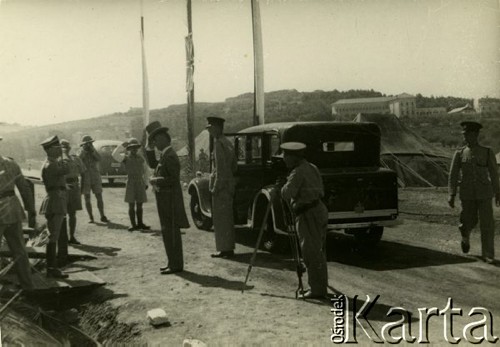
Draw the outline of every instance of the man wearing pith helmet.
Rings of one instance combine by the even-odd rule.
[[[488,263],[494,263],[494,222],[492,200],[494,196],[496,205],[500,207],[500,194],[498,170],[495,155],[492,149],[478,144],[478,137],[482,124],[472,121],[465,121],[460,123],[465,145],[457,150],[453,157],[449,175],[449,197],[448,202],[452,209],[455,205],[455,197],[458,189],[462,207],[459,229],[462,237],[461,246],[463,252],[468,254],[470,247],[469,235],[479,220],[481,233],[482,255],[484,261]]]
[[[210,177],[209,188],[212,195],[212,215],[215,237],[216,249],[217,253],[210,255],[215,258],[228,258],[234,256],[235,241],[233,207],[233,198],[235,186],[234,176],[237,166],[234,147],[230,141],[225,137],[223,132],[225,119],[218,117],[207,117],[208,124],[207,128],[211,136],[214,140],[214,163]]]
[[[306,145],[299,142],[286,142],[279,147],[283,150],[285,164],[290,171],[287,181],[281,189],[282,197],[289,202],[296,217],[296,226],[299,236],[303,259],[307,269],[309,290],[301,294],[303,298],[326,298],[328,281],[325,244],[328,220],[328,210],[321,200],[324,195],[323,181],[319,171],[316,166],[308,162],[305,158]]]

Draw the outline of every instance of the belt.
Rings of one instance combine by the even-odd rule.
[[[66,189],[65,185],[64,187],[55,186],[57,187],[47,187],[46,190],[47,192],[58,191],[65,191]]]
[[[78,183],[78,177],[68,177],[67,179],[66,177],[66,182],[69,183]]]
[[[294,211],[293,212],[297,215],[303,214],[304,213],[310,209],[316,207],[320,202],[320,200],[318,199],[308,203],[297,205],[292,206],[292,207]]]
[[[0,194],[0,199],[2,199],[8,197],[15,196],[15,194],[14,190],[8,190],[10,191],[5,191],[1,193]]]

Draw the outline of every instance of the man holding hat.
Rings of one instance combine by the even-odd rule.
[[[96,198],[101,222],[107,223],[109,221],[104,213],[104,205],[102,195],[102,180],[98,164],[101,159],[99,154],[93,145],[94,141],[90,135],[86,135],[82,137],[81,145],[82,149],[80,157],[85,166],[85,173],[82,184],[82,192],[84,195],[86,209],[90,219],[89,223],[94,223],[94,219],[92,210],[91,197],[90,193],[93,192]]]
[[[466,145],[456,151],[453,157],[449,175],[449,195],[448,203],[453,209],[458,186],[462,208],[459,229],[462,236],[461,246],[463,253],[468,253],[470,248],[469,237],[472,230],[479,220],[480,224],[482,249],[482,256],[485,262],[494,263],[494,222],[492,202],[494,196],[496,205],[500,207],[500,196],[499,179],[495,155],[490,148],[482,146],[478,143],[479,130],[483,127],[479,123],[471,121],[465,121],[460,123],[464,140]]]
[[[82,210],[81,193],[80,183],[79,183],[85,172],[85,167],[81,159],[76,154],[70,154],[71,148],[69,141],[65,139],[61,139],[60,142],[63,154],[68,158],[69,173],[65,177],[68,189],[67,193],[68,197],[68,201],[67,210],[68,214],[70,235],[69,242],[71,244],[81,244],[75,237],[76,225],[77,220],[76,217],[76,211]],[[67,233],[67,225],[66,220],[64,220],[61,234]]]
[[[119,146],[116,147],[111,156],[118,162],[123,162],[127,173],[127,177],[125,197],[125,202],[129,203],[129,208],[128,212],[131,224],[129,231],[140,230],[148,230],[151,228],[143,223],[143,209],[142,205],[147,201],[146,189],[148,184],[147,177],[147,169],[145,166],[145,161],[143,157],[139,155],[138,150],[141,146],[139,142],[136,138],[131,138]]]
[[[302,254],[307,270],[310,289],[302,294],[302,298],[326,298],[328,281],[325,244],[328,220],[328,210],[321,200],[324,195],[323,181],[319,171],[316,166],[308,162],[304,157],[306,145],[298,142],[286,142],[279,147],[283,150],[285,164],[291,171],[281,191],[283,199],[289,201],[296,218],[296,226],[299,236]]]
[[[146,126],[146,131],[148,138],[148,145],[146,151],[146,158],[150,167],[155,170],[153,176],[150,180],[155,192],[159,217],[161,226],[161,231],[168,261],[167,267],[160,267],[160,274],[171,274],[183,271],[183,252],[180,228],[189,228],[189,224],[184,207],[183,194],[180,182],[180,163],[177,155],[171,146],[171,139],[168,132],[168,128],[161,126],[160,122],[154,121]],[[161,153],[159,160],[156,159],[154,149],[148,147],[152,145],[157,148]]]
[[[0,212],[0,242],[3,234],[15,260],[15,267],[21,287],[25,290],[33,290],[33,284],[31,274],[31,268],[25,247],[25,244],[23,236],[22,221],[25,217],[23,208],[14,190],[16,186],[23,200],[24,209],[28,211],[29,221],[30,228],[36,226],[36,214],[33,196],[30,187],[21,172],[19,165],[11,158],[5,157],[0,155]]]
[[[67,204],[68,206],[65,174],[69,174],[68,157],[62,158],[62,152],[60,142],[57,136],[53,136],[41,143],[47,155],[47,158],[42,167],[41,174],[42,178],[47,194],[41,204],[40,213],[46,216],[49,233],[49,240],[46,250],[47,277],[60,278],[67,278],[68,276],[59,270],[56,256],[57,248],[57,243],[59,239],[63,221],[67,213]],[[64,252],[64,245],[60,246],[58,250]],[[61,253],[61,258],[66,255]]]
[[[234,175],[237,169],[237,165],[234,148],[232,144],[223,134],[224,119],[217,117],[207,117],[208,124],[207,128],[211,136],[214,140],[214,163],[210,177],[209,189],[212,194],[212,216],[214,228],[216,248],[217,253],[210,255],[215,258],[226,258],[234,256],[235,241],[233,207],[233,198],[235,186]]]

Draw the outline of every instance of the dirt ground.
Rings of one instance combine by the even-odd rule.
[[[237,227],[236,258],[228,260],[210,258],[215,246],[213,232],[199,231],[194,227],[184,230],[183,239],[185,271],[174,275],[160,275],[159,268],[167,264],[159,229],[159,220],[156,212],[154,196],[148,191],[149,202],[144,205],[145,222],[152,226],[152,232],[128,231],[127,205],[123,202],[124,187],[105,187],[104,194],[106,216],[112,221],[108,224],[89,224],[85,211],[79,212],[77,237],[83,244],[77,248],[98,255],[98,260],[77,262],[73,265],[84,267],[106,281],[106,304],[116,309],[116,320],[121,324],[133,327],[137,334],[134,342],[152,345],[181,345],[184,339],[193,338],[201,340],[209,345],[247,345],[251,344],[298,345],[331,345],[330,338],[333,319],[330,302],[295,300],[297,278],[290,255],[259,252],[244,293],[242,287],[256,240],[255,233],[243,227]],[[400,190],[401,224],[393,228],[387,228],[378,247],[371,249],[360,249],[350,237],[336,233],[328,237],[328,265],[330,294],[346,294],[352,306],[356,294],[363,301],[366,295],[380,296],[367,317],[375,330],[379,333],[384,324],[396,320],[386,315],[390,307],[401,306],[412,313],[411,325],[413,335],[419,335],[419,307],[444,309],[449,298],[453,298],[453,306],[463,308],[463,316],[454,318],[454,336],[461,336],[462,329],[467,323],[478,320],[467,316],[471,308],[477,306],[487,308],[496,320],[500,319],[499,264],[489,265],[480,261],[480,239],[477,231],[472,234],[470,255],[462,256],[456,224],[459,210],[446,207],[446,194],[445,190],[421,189]],[[164,308],[171,325],[154,329],[148,322],[145,313],[152,308]],[[429,339],[432,344],[445,344],[442,317],[431,317]],[[357,340],[364,345],[373,342],[358,327]],[[41,201],[42,186],[37,186],[37,201]],[[493,334],[500,336],[500,325],[495,324]],[[119,337],[113,337],[106,342],[120,341]],[[184,192],[185,202],[188,207],[188,194]],[[496,247],[498,251],[500,239],[497,234]],[[500,210],[496,209],[497,224]],[[97,210],[93,199],[95,216]]]

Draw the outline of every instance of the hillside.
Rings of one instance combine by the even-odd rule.
[[[120,112],[93,118],[37,127],[25,127],[9,125],[12,131],[3,131],[0,135],[4,137],[2,144],[2,154],[14,157],[21,163],[27,160],[40,160],[45,156],[39,143],[51,135],[57,135],[70,141],[75,149],[83,135],[89,134],[96,139],[125,139],[131,136],[141,138],[143,126],[140,108],[132,108],[126,112]],[[333,120],[331,113],[331,104],[340,99],[351,98],[387,96],[375,90],[324,91],[302,92],[293,89],[265,93],[266,122]],[[199,102],[195,104],[195,134],[199,133],[205,126],[207,116],[221,116],[226,118],[226,131],[233,132],[251,126],[253,113],[253,93],[246,93],[235,97],[227,98],[224,102],[210,103]],[[447,147],[456,147],[462,142],[458,123],[464,119],[470,119],[470,116],[444,114],[438,116],[403,119],[402,121],[415,131],[431,142],[441,144]],[[150,120],[158,120],[170,129],[174,147],[179,149],[186,144],[186,104],[180,104],[150,111]],[[486,125],[482,135],[483,143],[493,147],[496,152],[500,151],[500,115],[489,115],[480,119]],[[418,94],[419,107],[442,106],[448,109],[472,100],[452,97],[425,97]],[[0,132],[3,126],[0,122]]]

